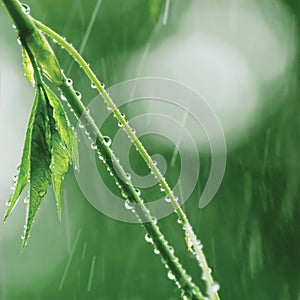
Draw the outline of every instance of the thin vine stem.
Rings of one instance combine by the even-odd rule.
[[[85,127],[89,133],[95,135],[97,147],[103,157],[103,159],[114,176],[119,187],[122,187],[128,195],[130,199],[139,204],[140,211],[136,211],[137,215],[143,214],[147,221],[143,225],[150,235],[154,243],[161,255],[165,264],[169,268],[173,278],[177,280],[178,285],[183,291],[186,298],[193,299],[198,299],[203,300],[205,299],[198,288],[187,274],[178,260],[159,228],[154,221],[149,211],[140,197],[130,180],[124,184],[126,178],[126,174],[122,166],[106,142],[105,138],[100,131],[85,107],[76,94],[72,86],[67,84],[67,79],[60,69],[59,81],[53,82],[57,85],[68,100],[78,119],[82,119]],[[24,13],[20,3],[16,0],[2,0],[9,12],[18,30],[21,40],[25,42],[27,48],[30,52],[30,47],[27,46],[27,36],[31,37],[37,34],[35,26],[33,25],[31,17]],[[44,44],[39,44],[42,51],[49,51],[49,45],[45,44],[48,48],[43,48]],[[33,55],[29,55],[33,64],[37,63],[39,65],[40,61],[34,61]],[[40,78],[43,77],[35,67],[35,71]],[[120,113],[114,105],[114,111],[122,117]],[[50,55],[53,55],[56,60],[51,48]]]
[[[203,272],[203,278],[207,287],[207,292],[209,295],[211,300],[219,300],[218,292],[214,289],[215,284],[212,275],[202,248],[203,247],[201,243],[198,239],[186,215],[179,204],[178,199],[174,194],[164,177],[141,142],[136,135],[134,130],[130,126],[110,96],[105,89],[103,85],[89,66],[88,64],[74,47],[64,38],[40,21],[33,19],[33,21],[37,27],[40,30],[54,40],[68,52],[74,59],[82,69],[103,98],[107,105],[114,115],[117,121],[120,123],[140,154],[143,159],[149,167],[152,172],[163,189],[166,196],[170,198],[170,203],[172,204],[175,211],[182,224],[187,239],[189,244],[193,249],[193,252]]]

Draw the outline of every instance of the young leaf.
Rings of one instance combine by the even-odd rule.
[[[51,182],[51,174],[50,167],[51,159],[50,136],[46,104],[43,94],[38,87],[37,94],[37,103],[35,116],[32,128],[31,148],[30,157],[30,181],[29,204],[27,212],[27,219],[22,249],[26,246],[33,221],[42,199],[45,195]]]
[[[33,86],[35,85],[34,72],[34,70],[27,52],[25,48],[23,46],[22,49],[23,63],[24,71],[25,75],[28,80],[32,85]]]
[[[61,69],[55,55],[54,55],[53,51],[44,35],[38,31],[33,32],[26,40],[30,49],[44,74],[54,83],[59,86],[63,81],[63,77]]]
[[[47,97],[51,106],[53,109],[53,116],[55,120],[59,133],[63,142],[66,146],[68,150],[70,156],[74,165],[78,167],[78,153],[77,142],[73,129],[69,126],[69,122],[66,115],[63,107],[60,101],[57,97],[55,93],[53,93],[51,89],[49,87],[45,86]]]
[[[61,219],[61,199],[62,185],[65,174],[67,172],[70,161],[71,156],[62,139],[62,138],[57,129],[57,125],[53,115],[53,109],[50,105],[47,94],[45,94],[47,102],[47,108],[49,120],[51,136],[51,154],[52,154],[50,167],[52,175],[52,182],[55,194],[59,219]]]
[[[3,223],[5,222],[15,206],[20,195],[27,184],[30,176],[30,163],[31,147],[32,129],[37,107],[38,99],[38,91],[35,96],[35,99],[32,107],[30,116],[26,133],[25,141],[21,161],[19,168],[19,175],[18,173],[15,189],[9,201],[9,205],[7,209],[6,213],[4,217]]]

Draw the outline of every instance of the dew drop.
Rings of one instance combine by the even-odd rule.
[[[23,241],[25,239],[25,235],[22,235],[21,238]]]
[[[133,208],[133,206],[131,206],[131,202],[127,199],[125,202],[125,208],[128,210],[132,210]]]
[[[159,253],[160,255],[160,251],[156,248],[154,248],[154,254],[158,255]]]
[[[141,191],[139,189],[135,189],[136,194],[140,197],[141,195]]]
[[[160,190],[162,192],[166,191],[165,190],[164,187],[161,187]]]
[[[128,173],[125,174],[127,180],[130,181],[131,179],[131,175]]]
[[[118,127],[122,128],[123,126],[119,121],[118,126]]]
[[[169,245],[169,249],[172,255],[173,253],[174,255],[174,248],[170,246]]]
[[[28,15],[29,13],[30,15],[30,7],[26,4],[23,3],[21,4],[23,12]]]
[[[146,233],[145,238],[146,242],[153,244],[153,240],[152,239],[148,233]]]
[[[213,282],[210,288],[209,294],[211,295],[217,293],[220,288],[220,286],[217,282]]]
[[[154,217],[152,217],[152,221],[156,226],[157,223],[157,219]]]
[[[67,86],[72,86],[73,84],[73,83],[72,79],[68,78],[67,78],[66,82]]]
[[[91,144],[91,149],[96,150],[97,149],[97,145],[94,143]]]
[[[42,190],[40,191],[39,192],[39,196],[42,197],[47,193],[43,190]]]
[[[168,278],[171,280],[175,280],[175,277],[173,273],[171,272],[173,271],[169,271],[168,274]]]
[[[95,84],[93,83],[91,83],[91,87],[92,89],[96,89],[97,88]]]
[[[182,221],[179,217],[177,221],[178,224],[182,224]]]
[[[78,99],[81,100],[82,96],[80,92],[79,91],[75,91],[75,93]]]
[[[103,137],[104,141],[104,144],[108,147],[110,147],[112,142],[111,138],[107,136],[105,136]]]
[[[10,205],[10,201],[6,201],[5,205],[8,206]]]
[[[170,197],[166,196],[168,197],[165,197],[165,202],[170,203],[171,201]]]
[[[67,99],[62,93],[60,97],[62,99],[60,100],[67,101]]]

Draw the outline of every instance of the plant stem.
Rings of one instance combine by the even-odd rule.
[[[204,299],[199,289],[191,280],[173,252],[170,248],[165,238],[156,224],[142,200],[137,193],[130,180],[126,182],[126,174],[123,168],[109,146],[106,145],[104,137],[87,111],[85,107],[76,94],[72,87],[66,84],[67,79],[60,70],[59,80],[52,80],[61,90],[68,100],[77,117],[82,119],[85,126],[88,132],[96,137],[96,141],[97,147],[104,159],[111,172],[113,172],[118,186],[122,187],[132,201],[134,201],[140,205],[140,211],[136,211],[137,215],[143,215],[149,223],[142,224],[150,235],[153,241],[160,253],[165,263],[183,291],[185,296],[191,299]],[[10,14],[17,28],[22,41],[26,42],[26,48],[29,37],[35,36],[39,37],[40,34],[32,21],[31,17],[24,13],[21,4],[16,0],[2,0]],[[106,95],[113,112],[120,120],[124,127],[128,125],[108,95],[102,87],[94,74],[90,71],[94,76],[94,80],[102,94]],[[54,62],[56,58],[49,45],[38,42],[40,49],[35,49],[33,56],[39,50],[49,53],[54,56]],[[138,144],[145,154],[145,159],[147,158],[149,164],[155,167],[150,157],[140,142]],[[37,58],[44,58],[39,56],[35,58],[40,67],[45,65],[44,61],[40,62]],[[165,186],[169,187],[163,178],[162,178]],[[135,135],[130,135],[131,139],[136,138]],[[57,70],[53,73],[57,77]],[[178,203],[178,209],[181,209]],[[53,67],[57,68],[57,64]],[[120,174],[121,178],[117,175]]]
[[[117,107],[95,74],[91,69],[87,63],[75,48],[62,37],[50,28],[35,19],[34,22],[39,29],[54,40],[70,54],[83,70],[89,79],[95,86],[102,97],[116,118],[116,120],[120,123],[142,157],[156,178],[163,189],[165,194],[169,197],[176,213],[181,221],[187,239],[194,251],[193,252],[199,264],[203,271],[203,278],[205,278],[205,282],[207,287],[207,291],[210,296],[210,299],[215,300],[219,300],[218,292],[213,290],[214,282],[211,274],[211,270],[208,265],[206,258],[202,249],[202,243],[198,240],[186,215],[179,204],[178,199],[174,194],[164,177],[139,139]]]

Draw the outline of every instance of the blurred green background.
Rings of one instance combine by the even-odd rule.
[[[95,71],[108,87],[125,80],[140,76],[161,76],[176,79],[189,85],[207,98],[221,120],[228,143],[227,167],[222,185],[213,201],[203,209],[198,209],[198,201],[209,171],[209,154],[201,153],[201,175],[197,186],[184,208],[204,246],[204,250],[216,280],[221,284],[220,295],[222,299],[239,300],[300,299],[300,281],[299,172],[300,121],[299,116],[299,34],[300,8],[299,1],[200,1],[126,0],[81,1],[33,0],[28,2],[33,15],[63,35],[79,49]],[[64,183],[62,223],[58,221],[53,193],[49,192],[40,209],[26,251],[20,256],[21,235],[25,217],[25,206],[21,201],[5,226],[0,227],[0,299],[175,299],[180,299],[180,294],[171,281],[167,279],[166,272],[159,259],[144,239],[145,232],[139,225],[127,224],[110,219],[93,208],[79,190],[73,170],[69,170]],[[1,202],[0,211],[3,216],[13,176],[20,159],[26,122],[34,93],[23,76],[20,51],[9,19],[1,7],[0,16],[0,51],[1,93],[0,106],[1,170],[0,174]],[[182,231],[173,215],[160,221],[161,226],[196,282],[200,282],[201,273],[186,248]],[[63,68],[84,96],[83,101],[87,104],[96,96],[89,83],[61,49],[55,48]],[[170,164],[173,148],[153,138],[144,140],[150,153],[161,153]],[[170,182],[175,181],[181,169],[169,174]],[[135,170],[143,169],[143,164],[133,158]]]

